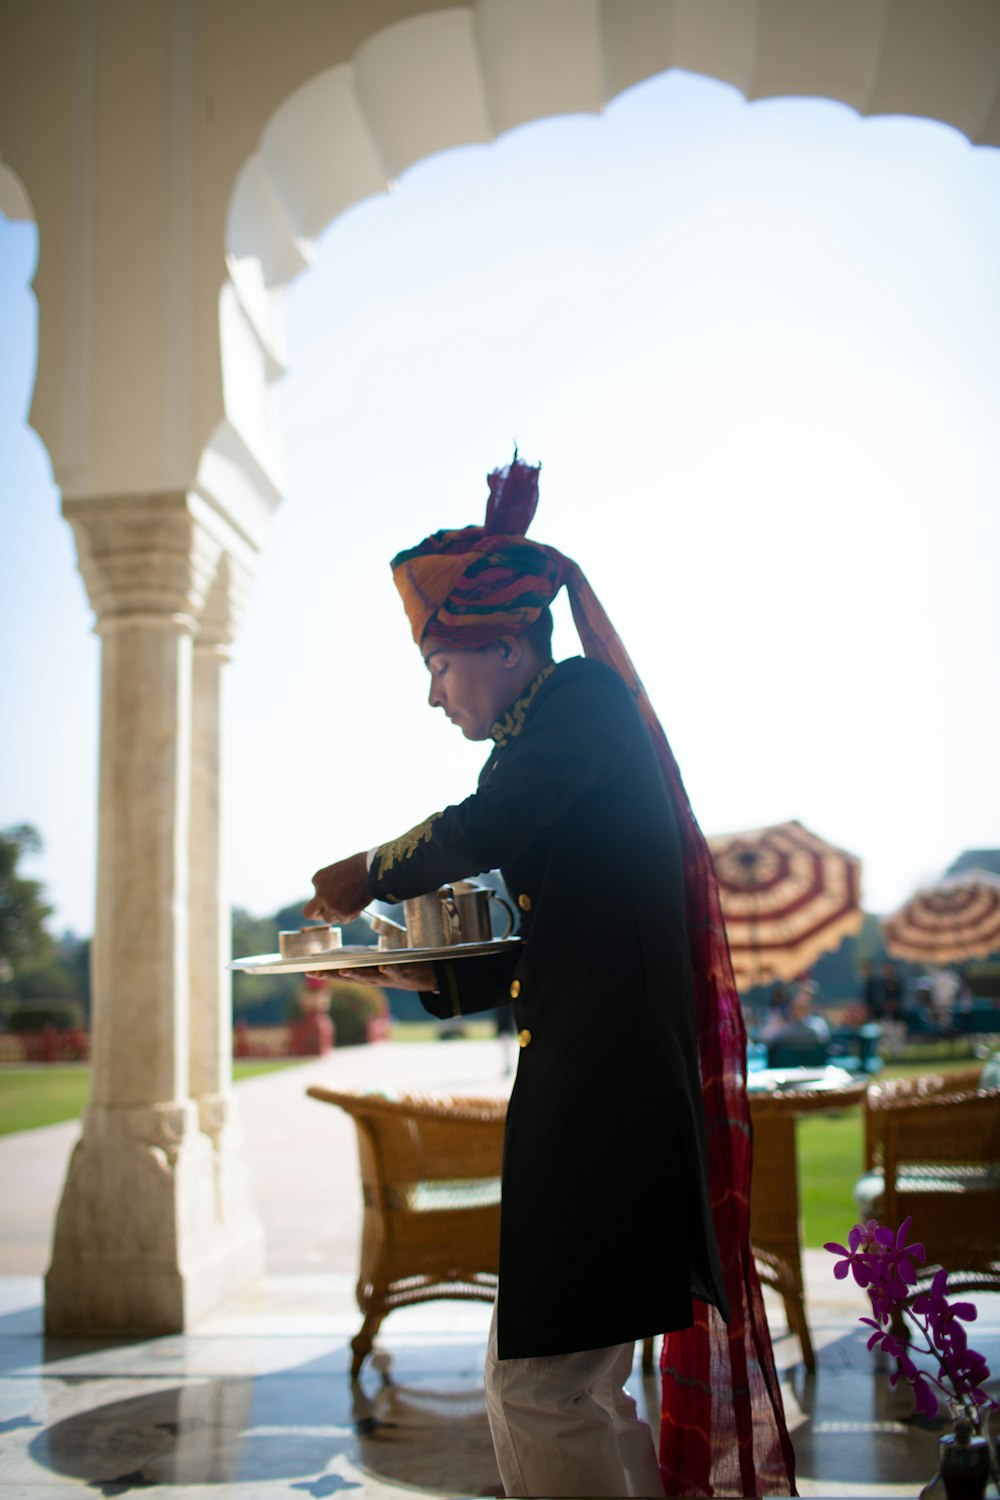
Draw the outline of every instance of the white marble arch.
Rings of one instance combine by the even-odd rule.
[[[978,144],[1000,146],[1000,9],[995,0],[448,0],[338,0],[171,0],[168,6],[133,6],[122,0],[50,0],[46,6],[8,7],[0,65],[0,200],[39,223],[39,365],[31,421],[49,450],[102,638],[102,737],[95,973],[95,1091],[60,1206],[47,1289],[47,1323],[54,1332],[185,1328],[260,1270],[261,1246],[229,1084],[228,1001],[222,973],[227,918],[219,856],[220,699],[223,659],[282,485],[272,398],[283,368],[283,289],[309,262],[313,240],[346,207],[383,190],[411,164],[441,149],[488,140],[529,121],[570,112],[596,112],[625,88],[674,67],[730,82],[749,99],[794,94],[835,98],[866,114],[909,114],[944,121]]]
[[[281,374],[283,288],[310,262],[312,242],[345,208],[388,187],[407,167],[442,149],[488,141],[526,122],[567,113],[598,112],[621,91],[670,68],[682,68],[730,83],[751,100],[784,94],[837,99],[865,115],[905,114],[938,120],[960,130],[975,144],[1000,146],[1000,8],[991,0],[520,0],[476,0],[476,4],[434,9],[399,20],[368,37],[349,60],[308,77],[272,114],[238,176],[230,201],[226,228],[229,287],[223,293],[221,348],[227,418],[237,430],[273,433],[266,396],[252,397],[247,386],[258,373],[268,384]],[[239,368],[242,379],[230,385],[228,370]],[[265,460],[279,472],[273,449]]]

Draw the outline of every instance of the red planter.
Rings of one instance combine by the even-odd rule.
[[[292,1024],[291,1031],[292,1054],[298,1056],[313,1056],[325,1054],[333,1048],[335,1036],[333,1022],[328,1015],[314,1013]]]

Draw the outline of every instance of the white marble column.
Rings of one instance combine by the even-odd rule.
[[[247,1222],[232,1231],[220,1211],[214,1138],[203,1130],[191,1092],[190,913],[194,640],[212,580],[218,574],[224,539],[215,513],[193,494],[168,494],[65,501],[103,647],[97,912],[93,948],[93,1094],[71,1162],[57,1218],[52,1261],[46,1280],[46,1324],[51,1333],[178,1330],[189,1326],[260,1269],[260,1237]]]
[[[196,1105],[201,1128],[213,1145],[216,1213],[230,1236],[243,1243],[248,1266],[261,1267],[263,1251],[247,1157],[232,1092],[232,1021],[231,978],[226,966],[231,955],[231,914],[224,868],[223,694],[226,665],[248,579],[245,569],[232,555],[222,555],[201,616],[194,644],[192,699],[192,766],[190,818],[189,947],[190,1003],[189,1054],[190,1094]]]

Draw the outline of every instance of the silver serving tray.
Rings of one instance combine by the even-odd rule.
[[[511,937],[487,942],[472,942],[433,947],[380,950],[375,946],[349,945],[314,955],[286,958],[277,953],[244,957],[234,960],[227,965],[230,970],[259,975],[307,972],[319,972],[329,969],[348,969],[357,967],[388,966],[445,959],[470,958],[500,953],[520,944],[521,938]]]

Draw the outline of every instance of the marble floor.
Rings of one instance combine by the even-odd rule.
[[[387,1319],[358,1387],[349,1382],[349,1340],[361,1325],[353,1291],[360,1209],[353,1128],[343,1114],[304,1097],[307,1083],[370,1085],[388,1079],[398,1086],[475,1093],[510,1087],[496,1044],[470,1043],[356,1049],[238,1085],[237,1096],[255,1169],[270,1273],[258,1289],[242,1295],[187,1335],[128,1341],[47,1340],[43,1335],[41,1281],[60,1184],[78,1126],[55,1126],[0,1140],[0,1497],[4,1500],[63,1500],[70,1495],[124,1496],[150,1489],[163,1500],[291,1500],[352,1492],[360,1500],[496,1495],[499,1487],[482,1396],[481,1374],[490,1314],[488,1304],[439,1302],[397,1311]],[[936,1470],[936,1443],[944,1424],[913,1419],[909,1387],[893,1390],[865,1347],[865,1297],[854,1285],[836,1282],[826,1252],[805,1252],[808,1312],[819,1361],[815,1376],[807,1378],[776,1299],[768,1308],[803,1497],[914,1497]],[[973,1341],[1000,1374],[1000,1296],[982,1296]],[[637,1366],[631,1389],[656,1426],[659,1408],[657,1380],[643,1380]]]
[[[482,1304],[440,1303],[397,1311],[385,1323],[377,1350],[353,1390],[349,1380],[349,1339],[359,1324],[350,1277],[274,1276],[188,1335],[115,1343],[43,1338],[39,1279],[10,1277],[0,1281],[0,1492],[6,1500],[58,1500],[85,1491],[108,1497],[153,1490],[164,1500],[328,1497],[352,1490],[359,1500],[402,1500],[403,1496],[473,1497],[500,1493],[480,1384],[490,1308]],[[840,1306],[818,1302],[812,1311],[819,1370],[806,1378],[794,1339],[782,1334],[775,1309],[775,1341],[803,1496],[913,1497],[935,1470],[936,1438],[943,1425],[913,1420],[909,1391],[891,1392],[885,1372],[874,1369],[860,1327]],[[1000,1307],[985,1297],[977,1345],[1000,1364]],[[656,1380],[643,1380],[637,1365],[632,1388],[650,1414],[659,1410]],[[811,1255],[810,1271],[826,1271]]]

